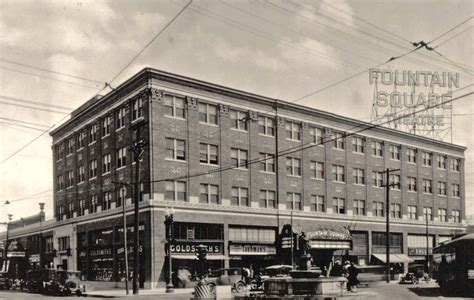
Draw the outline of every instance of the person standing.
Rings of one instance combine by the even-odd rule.
[[[355,267],[353,263],[350,263],[350,265],[347,271],[348,273],[348,278],[347,276],[348,282],[348,290],[349,290],[353,293],[355,293],[357,290],[357,285],[359,282],[358,278],[357,280],[358,273],[359,275],[359,270]]]

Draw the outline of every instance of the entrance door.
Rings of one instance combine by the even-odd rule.
[[[62,261],[61,268],[64,270],[68,270],[68,261],[67,259],[63,259]]]

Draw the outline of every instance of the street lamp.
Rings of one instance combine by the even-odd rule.
[[[173,236],[173,227],[174,219],[173,221],[174,214],[174,210],[172,206],[170,210],[168,207],[165,210],[165,220],[166,232],[167,234],[166,239],[168,242],[168,256],[169,264],[168,262],[169,270],[169,275],[168,282],[166,286],[166,292],[169,293],[173,293],[174,291],[174,287],[172,281],[172,256],[171,245],[174,237]]]
[[[40,209],[40,228],[39,247],[39,268],[41,269],[43,265],[41,264],[43,263],[42,256],[42,235],[42,225],[44,210],[45,203],[41,202],[39,204],[38,202]]]

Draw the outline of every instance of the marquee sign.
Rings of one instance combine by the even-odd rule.
[[[229,254],[232,255],[276,255],[276,249],[274,246],[266,245],[235,245],[233,244],[229,246]]]
[[[341,230],[337,230],[329,228],[323,228],[313,231],[306,232],[306,237],[310,240],[351,240],[351,237],[349,231],[346,232]]]

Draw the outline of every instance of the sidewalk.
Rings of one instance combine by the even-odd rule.
[[[124,289],[120,289],[116,289],[106,290],[95,291],[84,293],[88,297],[96,297],[109,298],[122,297],[135,296],[131,288],[129,291],[129,295],[126,295],[126,291]],[[168,294],[165,288],[161,288],[157,289],[139,289],[139,295],[164,295]],[[193,288],[180,288],[178,289],[174,289],[174,294],[187,294],[191,295],[194,290]]]

